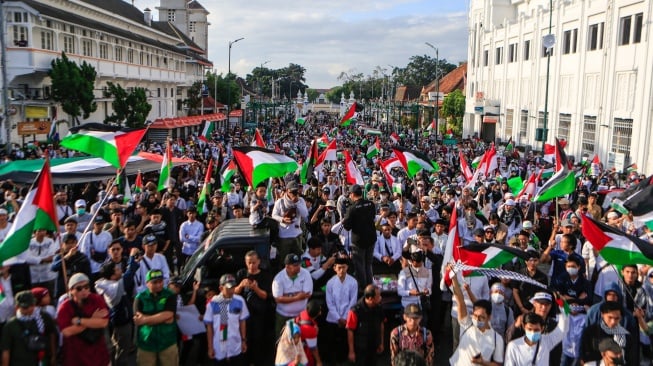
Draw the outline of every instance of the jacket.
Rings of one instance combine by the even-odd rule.
[[[343,220],[343,227],[347,230],[351,230],[351,238],[352,244],[362,248],[371,248],[375,245],[376,239],[376,230],[374,222],[376,211],[374,203],[368,200],[363,199],[359,199],[350,206]]]

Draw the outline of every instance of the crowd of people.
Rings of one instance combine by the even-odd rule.
[[[608,170],[596,176],[580,170],[576,190],[563,198],[537,205],[513,192],[506,180],[518,176],[524,178],[549,164],[538,154],[504,150],[497,170],[470,187],[459,166],[460,152],[470,161],[490,146],[472,136],[446,147],[437,136],[391,127],[402,139],[398,143],[389,138],[391,126],[381,126],[381,155],[367,158],[365,144],[372,140],[361,126],[335,129],[337,119],[325,115],[312,117],[304,127],[271,120],[260,129],[269,149],[303,160],[313,139],[329,134],[342,150],[349,150],[366,184],[347,184],[344,161],[328,162],[302,185],[299,172],[251,187],[237,174],[221,191],[220,169],[216,169],[207,213],[196,208],[209,158],[227,165],[234,146],[249,145],[253,135],[238,128],[218,128],[208,143],[192,137],[172,141],[173,154],[193,159],[195,163],[174,168],[172,183],[162,191],[157,190],[158,172],[143,174],[143,189],[127,200],[114,180],[56,187],[55,206],[60,226],[57,233],[37,227],[26,251],[0,268],[0,314],[2,365],[312,365],[382,365],[388,357],[393,365],[445,364],[458,365],[635,365],[652,360],[650,335],[653,331],[653,267],[636,263],[617,267],[606,261],[581,234],[581,216],[588,215],[626,233],[651,241],[651,230],[635,225],[631,214],[623,214],[602,203],[599,191],[636,183],[643,175],[621,176]],[[181,276],[188,261],[215,227],[226,220],[247,219],[252,227],[270,229],[270,265],[254,250],[247,252],[237,270],[186,287]],[[489,244],[516,248],[524,253],[502,266],[505,270],[524,275],[541,284],[456,271],[444,258],[451,234],[449,230],[454,213],[461,245]],[[379,163],[391,156],[395,144],[422,152],[438,163],[440,170],[408,176],[398,168],[391,172],[395,184],[390,184]],[[0,243],[4,240],[30,185],[8,181],[0,182]],[[15,148],[3,159],[38,158],[39,154]],[[162,154],[166,146],[155,142],[142,144],[139,149]],[[71,156],[75,153],[54,147],[48,150],[52,157]],[[397,297],[398,317],[388,310],[388,298]],[[568,304],[567,311],[558,310],[557,301]]]

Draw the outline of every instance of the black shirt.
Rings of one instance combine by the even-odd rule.
[[[351,238],[352,244],[362,248],[369,248],[374,246],[376,241],[376,230],[374,221],[376,213],[375,204],[369,200],[359,199],[348,209],[343,222],[343,227],[347,230],[351,230]]]

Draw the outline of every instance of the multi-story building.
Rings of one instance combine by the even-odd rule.
[[[623,168],[635,162],[643,172],[653,173],[653,121],[653,45],[649,44],[653,31],[650,25],[653,12],[653,2],[637,0],[471,0],[469,12],[468,77],[466,90],[467,104],[464,128],[464,135],[477,133],[487,140],[512,138],[517,144],[541,151],[543,142],[539,141],[545,124],[544,113],[547,109],[545,141],[552,145],[555,137],[569,141],[565,151],[578,159],[597,155],[609,167]],[[552,48],[545,47],[544,37],[550,33],[556,37]]]
[[[87,121],[100,122],[112,113],[112,100],[103,96],[108,81],[119,84],[124,88],[142,87],[148,91],[148,102],[153,106],[147,120],[185,116],[182,100],[186,99],[190,86],[203,78],[205,69],[212,68],[212,64],[206,57],[208,26],[207,18],[208,12],[195,1],[177,0],[164,0],[160,11],[168,14],[170,8],[185,8],[180,17],[170,21],[165,17],[153,22],[151,9],[139,10],[130,3],[122,0],[12,0],[2,2],[2,11],[5,23],[6,80],[0,80],[6,84],[9,120],[4,122],[0,134],[3,143],[9,130],[11,142],[31,141],[35,137],[28,130],[36,128],[40,132],[53,121],[65,121],[56,125],[61,135],[67,131],[68,117],[50,97],[51,82],[48,76],[52,61],[65,52],[68,58],[77,63],[87,62],[96,69],[95,93],[97,109]],[[4,108],[4,95],[0,100],[0,105]],[[35,136],[39,140],[44,140],[44,136]]]

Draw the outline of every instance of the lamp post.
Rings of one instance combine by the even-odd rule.
[[[437,141],[438,132],[439,116],[439,96],[440,92],[439,87],[440,78],[439,71],[439,50],[431,44],[429,42],[425,42],[426,45],[433,49],[436,53],[436,98],[434,110],[435,112],[435,127],[436,143]]]
[[[553,0],[549,0],[549,34],[544,38],[549,37],[550,42],[546,42],[551,46],[547,48],[547,66],[546,73],[545,94],[545,98],[544,113],[542,134],[541,138],[542,142],[542,157],[545,153],[545,146],[547,139],[548,132],[547,128],[548,110],[549,79],[550,77],[550,63],[552,48],[555,43],[555,38],[552,34],[552,22]]]
[[[215,69],[213,70],[214,74],[214,108],[213,113],[218,113],[217,108],[217,69]]]
[[[260,79],[260,77],[258,81],[259,93],[259,106],[261,105],[262,101],[262,89]],[[260,66],[260,70],[258,71],[262,72],[263,68],[263,66],[269,63],[270,61],[271,60],[267,60],[263,62],[262,62]],[[258,127],[258,116],[255,115],[256,120],[255,121]]]
[[[228,42],[228,76],[227,74],[228,82],[228,95],[227,116],[227,122],[229,125],[229,116],[231,108],[231,94],[230,92],[231,90],[230,85],[231,87],[230,81],[231,73],[230,69],[231,51],[232,45],[244,39],[244,37],[243,37]]]

